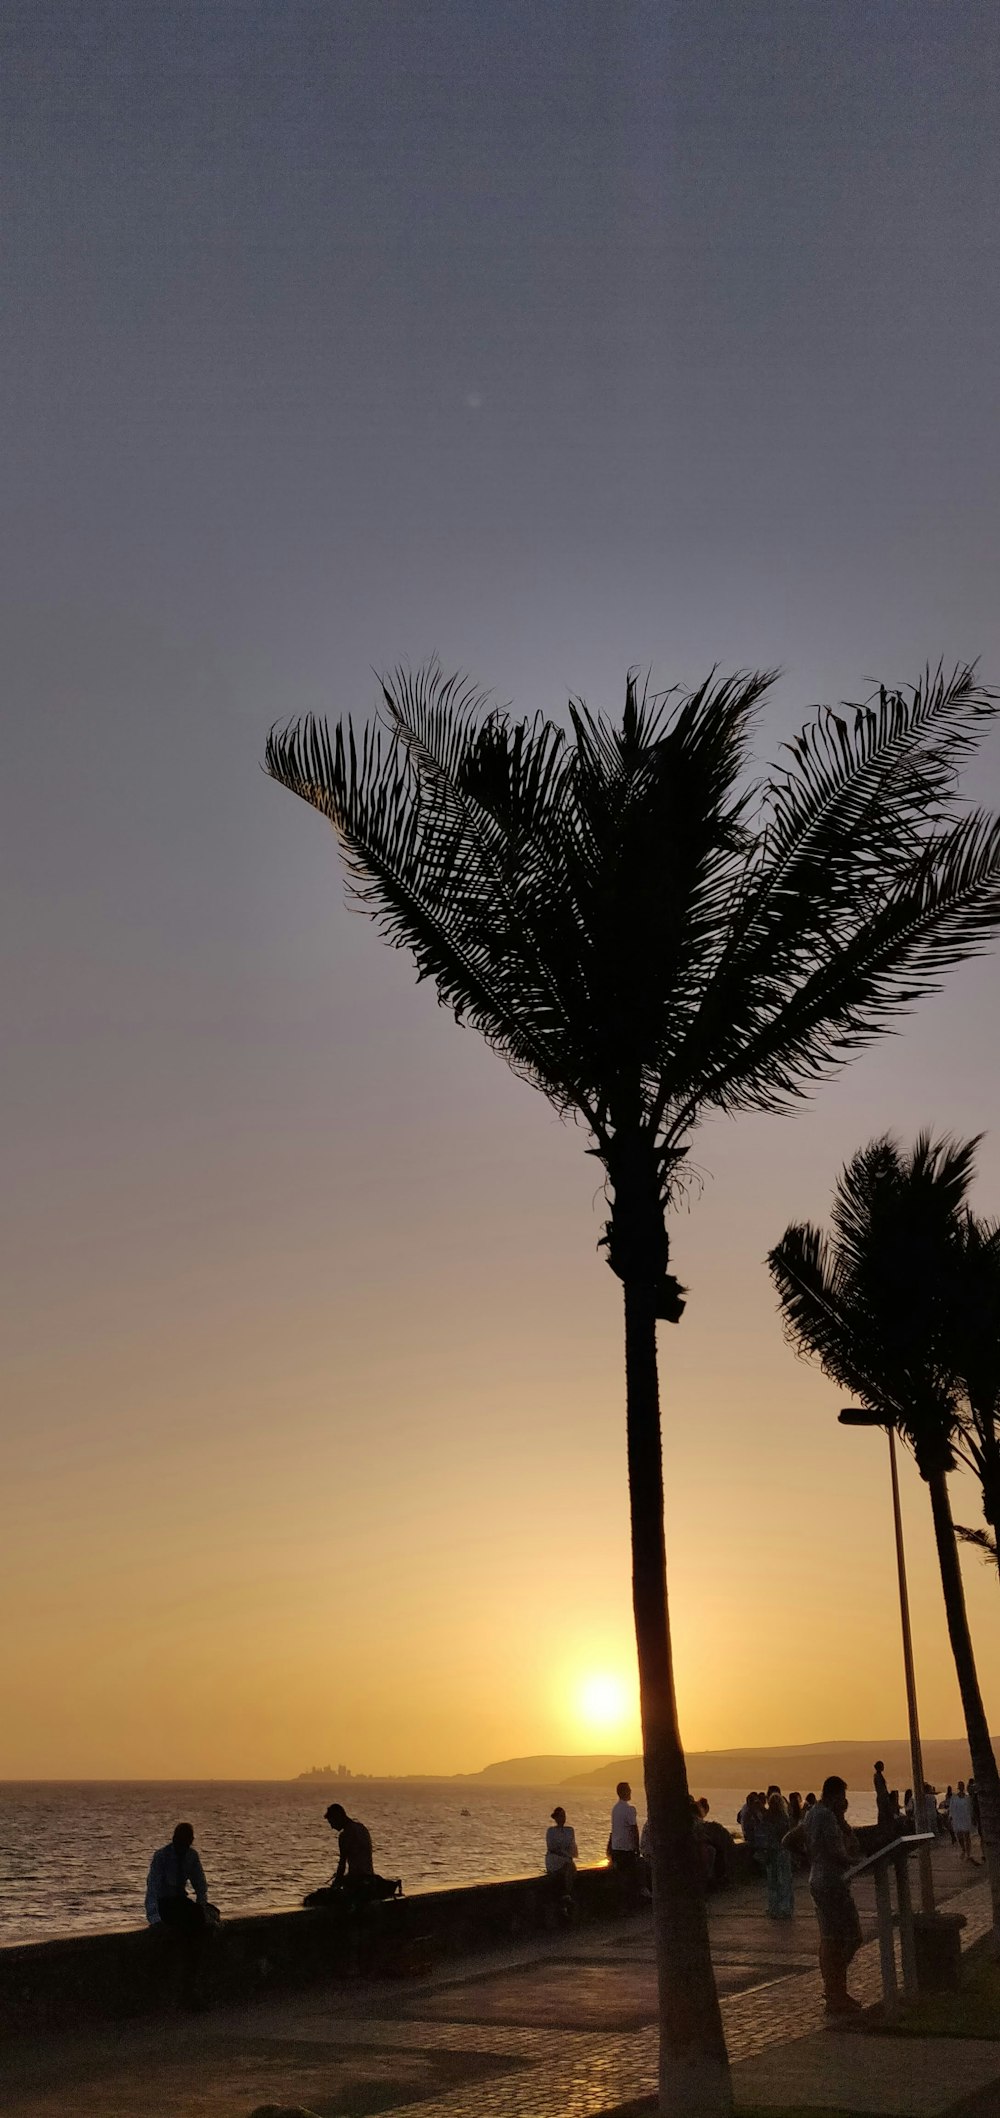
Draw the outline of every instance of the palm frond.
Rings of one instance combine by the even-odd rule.
[[[800,932],[785,952],[778,941],[756,966],[744,965],[744,975],[720,972],[697,1021],[698,1036],[682,1054],[676,1093],[678,1105],[685,1086],[689,1101],[727,1109],[781,1109],[889,1029],[924,996],[939,989],[944,969],[983,952],[1000,923],[1000,822],[977,812],[930,836],[914,851],[909,868],[869,889],[861,877],[853,904],[841,912],[831,903],[825,926],[819,922],[820,893],[804,915],[812,931],[807,950]],[[696,1072],[698,1043],[705,1051],[704,1072]]]
[[[761,790],[748,780],[749,736],[773,672],[714,673],[692,691],[655,692],[631,673],[618,722],[571,701],[569,734],[547,719],[515,719],[469,681],[432,666],[412,676],[400,669],[384,679],[381,718],[360,730],[308,720],[271,733],[266,769],[332,821],[344,847],[351,887],[394,946],[408,948],[443,1003],[469,1018],[506,1058],[559,1106],[583,1114],[604,1157],[617,1129],[641,1127],[666,1168],[675,1166],[703,1109],[781,1109],[895,1022],[954,963],[983,949],[1000,924],[1000,824],[984,815],[954,815],[954,768],[981,732],[998,703],[969,667],[928,673],[908,694],[886,692],[838,717],[823,712],[791,748],[791,762]]]
[[[1000,1557],[996,1535],[985,1529],[973,1529],[961,1526],[955,1523],[955,1532],[958,1539],[979,1551],[985,1563],[996,1569],[1000,1568]]]
[[[364,729],[359,747],[351,724],[338,726],[332,739],[326,724],[311,717],[271,731],[266,754],[268,774],[326,815],[338,831],[354,896],[372,913],[389,944],[412,951],[420,978],[433,978],[442,1002],[469,1019],[522,1072],[564,1108],[576,1103],[589,1115],[589,1106],[573,1075],[572,1056],[550,1031],[545,993],[530,983],[520,984],[503,903],[495,888],[494,866],[459,807],[443,804],[423,783],[407,746],[386,739],[377,723]]]
[[[768,1259],[786,1333],[793,1343],[910,1442],[923,1473],[933,1466],[951,1468],[960,1416],[960,1389],[955,1369],[952,1291],[956,1244],[977,1145],[923,1134],[907,1154],[888,1135],[872,1141],[852,1157],[836,1180],[829,1237],[814,1227],[791,1225]]]

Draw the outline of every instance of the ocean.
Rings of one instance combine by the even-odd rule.
[[[559,1787],[503,1787],[495,1784],[310,1780],[293,1782],[164,1782],[0,1783],[0,1945],[142,1926],[145,1877],[153,1850],[167,1841],[177,1820],[191,1820],[213,1900],[224,1917],[297,1905],[306,1891],[330,1881],[338,1848],[322,1812],[336,1798],[372,1831],[376,1871],[402,1878],[406,1893],[541,1872],[550,1809],[561,1802],[575,1828],[583,1864],[604,1858],[613,1791]],[[746,1789],[705,1789],[713,1816],[732,1828]],[[856,1823],[874,1821],[874,1798],[866,1789],[852,1795],[851,1816]]]

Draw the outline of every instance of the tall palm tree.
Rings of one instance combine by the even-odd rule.
[[[791,1225],[768,1258],[788,1336],[797,1349],[819,1361],[826,1375],[855,1394],[910,1446],[929,1491],[949,1631],[980,1805],[995,1924],[1000,1925],[1000,1782],[975,1664],[947,1483],[963,1427],[962,1324],[966,1304],[955,1298],[969,1257],[966,1200],[978,1142],[955,1143],[921,1135],[908,1155],[886,1136],[855,1154],[838,1177],[831,1210],[832,1236],[809,1224]]]
[[[570,702],[568,728],[495,709],[467,683],[432,668],[384,680],[381,717],[361,730],[311,719],[271,732],[266,769],[335,825],[355,894],[456,1015],[469,1019],[517,1072],[582,1123],[608,1183],[607,1260],[624,1287],[628,1470],[636,1631],[661,2009],[661,2110],[674,2114],[727,2112],[731,2093],[677,1718],[666,1585],[656,1323],[680,1318],[683,1293],[670,1272],[666,1212],[678,1194],[692,1132],[705,1112],[784,1109],[885,1029],[955,961],[982,950],[1000,923],[1000,823],[955,807],[956,769],[998,704],[969,667],[932,671],[906,693],[881,691],[838,714],[820,708],[791,746],[789,761],[756,785],[747,780],[749,735],[773,674],[710,675],[696,690],[654,696],[629,677],[620,723]]]

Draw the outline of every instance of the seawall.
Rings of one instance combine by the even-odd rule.
[[[534,1876],[428,1892],[368,1907],[360,1923],[347,1918],[342,1909],[290,1909],[227,1919],[208,1936],[203,1983],[210,2003],[229,2005],[271,1993],[290,1992],[350,1977],[384,1978],[417,1975],[432,1962],[488,1952],[544,1932],[555,1924],[553,1902],[544,1876]],[[88,2031],[132,2018],[166,2013],[177,2008],[183,1948],[165,1929],[144,1929],[39,1942],[0,1949],[0,2038]],[[575,1887],[575,1923],[615,1918],[621,1909],[618,1877],[604,1865],[579,1869]],[[733,1887],[762,1879],[745,1847],[735,1847]],[[870,1828],[857,1834],[864,1844],[877,1836]]]

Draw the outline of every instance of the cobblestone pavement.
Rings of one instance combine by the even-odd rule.
[[[937,2041],[879,2041],[832,2035],[826,2027],[819,1971],[792,1969],[802,1958],[802,1930],[788,1929],[787,1967],[766,1983],[722,2000],[722,2013],[739,2102],[759,2102],[771,2078],[758,2056],[783,2047],[783,2071],[773,2079],[777,2100],[908,2114],[921,2118],[944,2112],[957,2097],[1000,2076],[1000,2048],[950,2041],[944,2056]],[[515,2029],[501,2046],[501,2026],[492,2024],[476,2033],[476,2048],[520,2053],[536,2062],[529,2068],[421,2103],[411,2118],[591,2118],[656,2089],[657,2035],[654,2024],[616,2036],[560,2029],[554,2066],[552,2031]],[[974,1892],[966,1888],[942,1900],[941,1909],[964,1911],[967,1923],[962,1939],[966,1947],[990,1928],[987,1892],[980,1886]],[[877,1943],[872,1939],[860,1951],[850,1974],[853,1993],[868,2005],[882,1996]],[[358,2034],[394,2040],[402,2034],[414,2041],[449,2026],[468,2039],[472,2026],[411,2020],[406,2023],[357,2024]],[[732,1918],[722,1912],[712,1923],[713,1939],[731,1943],[746,1932],[746,1913]],[[382,2118],[401,2118],[406,2105],[382,2113]],[[638,1941],[631,1946],[637,1956],[652,1943]]]
[[[242,2118],[262,2103],[304,2106],[333,2118],[377,2112],[390,2118],[595,2118],[655,2089],[657,2052],[655,1962],[649,1919],[587,1925],[471,1961],[444,1963],[420,1983],[364,1981],[212,2012],[185,2024],[134,2023],[113,2036],[26,2049],[9,2062],[3,2107],[17,2118],[175,2118]],[[710,1904],[712,1945],[738,2100],[744,2104],[771,2100],[933,2118],[1000,2075],[1000,2047],[831,2034],[824,2019],[812,1907],[800,1888],[796,1917],[786,1925],[766,1920],[760,1890],[750,1887]],[[989,1929],[989,1903],[981,1875],[959,1867],[946,1850],[935,1862],[942,1905],[966,1913],[965,1946]],[[869,1941],[852,1966],[852,1990],[867,2003],[880,1996],[877,1944]],[[861,1884],[857,1893],[865,1931],[875,1932],[871,1888]]]

